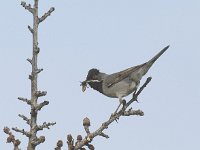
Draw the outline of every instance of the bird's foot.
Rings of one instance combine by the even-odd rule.
[[[116,122],[118,123],[119,117],[118,116],[116,117],[117,113],[113,113],[111,114],[110,119],[114,117]],[[115,117],[116,117],[116,118]]]
[[[122,100],[122,102],[123,108],[126,104],[126,100]]]
[[[111,114],[110,118],[113,117],[115,117],[117,114],[117,112],[115,112]]]
[[[121,111],[124,111],[126,103],[126,100],[122,100],[122,107]]]
[[[139,103],[138,99],[136,97],[134,101],[137,101],[135,102]]]
[[[136,89],[133,93],[133,96],[136,95],[137,90]]]

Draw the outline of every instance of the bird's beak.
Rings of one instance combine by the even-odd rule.
[[[82,90],[83,93],[86,89],[87,87],[87,82],[86,81],[82,81],[84,82],[81,82]]]

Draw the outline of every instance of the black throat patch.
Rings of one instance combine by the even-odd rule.
[[[103,81],[99,82],[90,82],[88,83],[92,89],[93,88],[95,90],[96,90],[101,93],[103,93],[102,83]]]
[[[100,73],[98,69],[92,68],[94,69],[90,69],[89,71],[86,79],[87,81],[92,80],[99,80],[98,77],[99,73]],[[98,92],[103,93],[102,84],[103,81],[99,82],[88,82],[88,83],[92,89],[93,88],[95,90],[100,91]]]

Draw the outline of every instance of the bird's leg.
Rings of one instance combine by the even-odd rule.
[[[133,97],[136,95],[138,87],[139,87],[139,83],[141,82],[139,82],[136,87],[133,93]],[[135,100],[138,104],[139,103],[137,99]]]
[[[123,109],[126,104],[126,100],[122,100],[122,103],[123,107],[122,107]]]
[[[121,97],[119,100],[119,102],[120,102],[116,110],[115,110],[114,114],[116,114],[119,109],[122,104],[123,106],[123,108],[126,103],[126,101],[124,99],[123,101]]]
[[[123,102],[120,102],[117,108],[114,113],[115,114],[116,114],[118,110],[122,103]]]

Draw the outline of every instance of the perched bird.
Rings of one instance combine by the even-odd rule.
[[[116,73],[111,74],[107,74],[99,71],[98,69],[94,69],[94,68],[90,70],[89,71],[87,75],[86,80],[81,83],[83,93],[86,89],[88,83],[90,87],[106,96],[114,98],[119,98],[120,103],[115,113],[117,112],[119,108],[122,103],[122,98],[136,91],[142,78],[147,72],[153,64],[169,47],[170,46],[167,46],[151,59],[148,61],[140,65],[134,66],[132,67]]]

